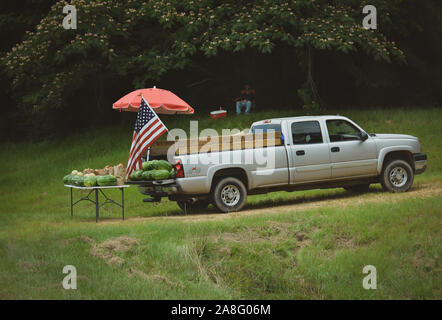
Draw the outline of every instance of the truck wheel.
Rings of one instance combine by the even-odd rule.
[[[413,183],[414,177],[413,170],[409,163],[403,160],[392,160],[384,166],[380,178],[381,183],[384,189],[394,193],[399,192],[405,192],[410,189]]]
[[[359,193],[364,193],[369,191],[369,188],[370,184],[360,184],[356,185],[352,185],[344,187],[345,190],[350,192]]]
[[[189,198],[191,199],[177,201],[178,206],[186,213],[198,213],[203,211],[207,209],[207,208],[210,203],[211,202],[207,199]]]
[[[239,179],[232,177],[227,177],[218,181],[213,189],[212,194],[212,203],[222,212],[227,213],[225,212],[239,211],[244,205],[246,203],[247,193],[246,187],[244,185]]]

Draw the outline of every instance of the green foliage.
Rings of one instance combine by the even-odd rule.
[[[303,110],[309,114],[316,113],[322,110],[321,109],[321,108],[317,101],[313,100],[312,97],[310,90],[303,88],[304,89],[299,89],[297,90],[298,96],[301,100],[303,103],[303,107],[302,105]]]

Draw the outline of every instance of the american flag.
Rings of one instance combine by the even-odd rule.
[[[137,117],[128,163],[126,171],[125,180],[127,181],[132,171],[141,169],[142,167],[141,157],[154,142],[163,134],[168,131],[167,129],[155,112],[152,109],[144,98],[142,97]]]

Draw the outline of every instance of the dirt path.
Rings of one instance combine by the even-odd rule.
[[[239,212],[232,212],[228,214],[221,214],[208,210],[209,213],[185,215],[179,215],[155,217],[138,217],[125,219],[128,222],[154,221],[164,220],[169,221],[177,220],[186,221],[220,220],[262,214],[276,214],[286,212],[296,212],[327,207],[338,207],[343,208],[373,203],[395,202],[412,198],[418,198],[423,199],[429,197],[442,196],[442,182],[435,182],[415,186],[409,191],[405,193],[398,193],[394,194],[375,189],[366,194],[360,195],[345,192],[328,195],[321,195],[283,200],[281,205],[272,202],[256,205],[248,205],[246,209]],[[120,219],[111,219],[98,222],[101,223],[121,223]]]

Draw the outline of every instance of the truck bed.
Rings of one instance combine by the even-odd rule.
[[[177,141],[178,142],[164,140],[158,141],[152,145],[150,153],[151,156],[159,159],[162,156],[167,155],[168,150],[173,146],[175,149],[175,155],[182,155],[202,153],[206,152],[238,150],[247,149],[251,149],[259,147],[276,146],[282,145],[281,136],[281,132],[276,132],[270,135],[266,133],[260,134],[250,134],[242,135],[242,134],[226,136],[218,136],[218,141],[212,141],[215,139],[189,139]]]

